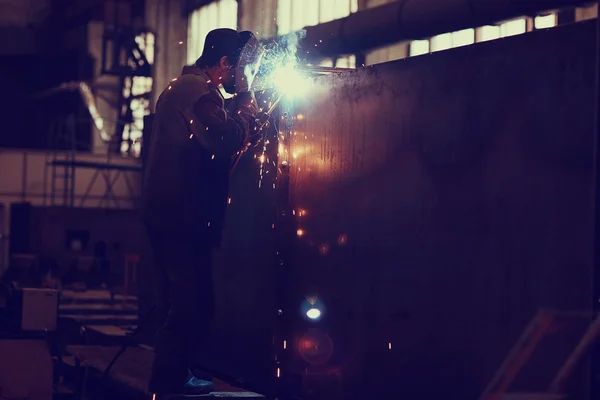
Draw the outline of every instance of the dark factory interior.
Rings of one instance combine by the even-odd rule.
[[[69,400],[229,398],[296,400],[401,400],[591,400],[600,399],[600,31],[597,2],[585,0],[0,0],[0,85],[6,89],[0,113],[0,267],[0,400]]]

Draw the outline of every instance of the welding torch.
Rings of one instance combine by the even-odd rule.
[[[257,137],[260,133],[261,139],[255,143],[255,146],[262,141],[265,142],[267,130],[270,125],[270,121],[271,115],[278,105],[283,98],[283,94],[280,94],[278,98],[271,105],[267,111],[259,114],[255,120],[256,126],[256,131],[252,136]],[[242,151],[235,158],[232,165],[231,174],[239,162],[244,151]],[[249,143],[248,147],[251,145]]]
[[[257,126],[257,134],[265,128],[268,128],[271,115],[283,97],[283,94],[280,94],[278,98],[271,105],[267,111],[262,113],[257,117],[255,121]]]

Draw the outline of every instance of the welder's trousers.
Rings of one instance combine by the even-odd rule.
[[[155,312],[161,324],[156,337],[154,362],[148,388],[151,393],[179,393],[188,378],[188,368],[192,366],[202,346],[206,346],[209,329],[214,313],[214,293],[212,275],[212,247],[184,236],[180,237],[152,232],[148,232],[154,257],[154,277],[157,307]]]

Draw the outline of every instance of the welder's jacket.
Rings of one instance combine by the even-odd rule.
[[[254,118],[254,109],[248,100],[253,96],[237,96],[232,113],[226,112],[224,100],[217,87],[202,70],[194,67],[185,67],[182,76],[171,82],[159,97],[153,122],[150,147],[145,168],[142,195],[142,217],[146,226],[152,230],[174,235],[194,236],[214,246],[219,244],[226,211],[229,187],[229,176],[233,158],[245,147]]]

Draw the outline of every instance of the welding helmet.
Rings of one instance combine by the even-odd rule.
[[[236,67],[235,75],[236,79],[235,88],[236,93],[249,91],[260,67],[260,65],[264,52],[262,46],[256,37],[249,31],[242,31],[239,34],[243,44],[241,50],[239,58]]]
[[[210,67],[218,64],[220,59],[225,56],[230,60],[233,78],[231,82],[223,83],[225,90],[230,93],[238,93],[249,90],[259,67],[262,56],[262,48],[259,42],[253,34],[249,31],[238,32],[233,29],[221,28],[210,31],[206,38],[202,55],[196,62],[196,66],[202,68]]]

